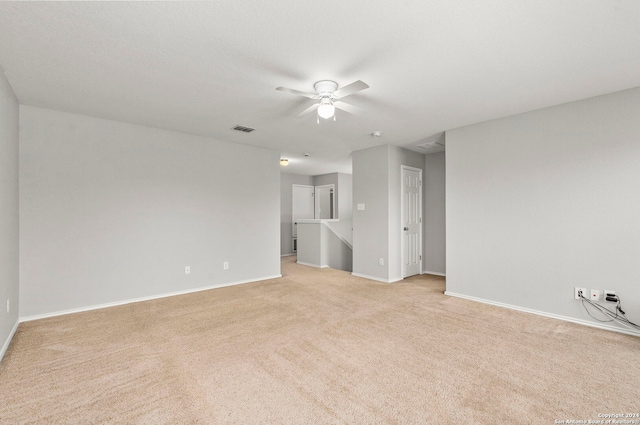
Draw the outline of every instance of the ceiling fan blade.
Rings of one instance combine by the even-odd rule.
[[[341,88],[335,91],[332,95],[337,99],[339,99],[347,96],[370,87],[367,84],[359,80],[355,82]]]
[[[335,101],[334,104],[335,108],[340,109],[349,113],[356,115],[364,115],[365,111],[364,109],[346,103],[342,101]]]
[[[307,93],[292,89],[283,87],[277,87],[276,90],[285,92],[310,98],[315,100],[318,96],[314,93]]]
[[[297,115],[296,117],[301,117],[310,113],[314,111],[319,107],[319,103],[316,103],[314,104]]]

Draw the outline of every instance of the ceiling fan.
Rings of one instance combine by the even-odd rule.
[[[338,83],[328,80],[323,80],[315,83],[314,86],[316,93],[307,93],[292,89],[283,87],[277,87],[276,90],[298,95],[306,97],[315,100],[320,101],[306,109],[297,115],[298,118],[317,110],[318,117],[325,119],[333,117],[335,122],[335,107],[350,113],[358,113],[360,109],[348,104],[341,102],[343,98],[360,91],[369,88],[367,84],[359,80],[338,89]]]

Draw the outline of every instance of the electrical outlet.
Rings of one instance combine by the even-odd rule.
[[[606,302],[607,300],[608,302],[607,297],[616,297],[616,299],[617,301],[616,292],[617,291],[611,290],[604,290],[603,293],[603,297]],[[611,302],[617,302],[615,301],[610,301]]]
[[[185,275],[191,274],[190,273],[190,266],[185,266]]]
[[[600,299],[600,290],[592,289],[591,288],[590,295],[590,300],[593,301],[599,301]]]
[[[579,292],[581,291],[583,296],[586,298],[589,295],[588,290],[587,288],[574,287],[574,297],[577,301],[578,300],[580,299]]]
[[[379,264],[380,266],[384,266],[384,260],[383,258],[379,258]]]
[[[223,262],[223,269],[227,270],[228,268],[229,270],[229,262]]]

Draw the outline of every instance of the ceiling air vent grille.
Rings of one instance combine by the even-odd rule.
[[[233,129],[239,131],[249,133],[255,130],[254,128],[244,126],[240,125],[236,125]]]
[[[437,142],[430,142],[422,144],[415,146],[417,147],[425,150],[429,150],[436,149],[444,147],[444,144]]]

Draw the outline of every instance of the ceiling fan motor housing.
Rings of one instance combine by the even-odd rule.
[[[336,82],[328,80],[322,80],[315,83],[314,88],[319,96],[324,97],[329,97],[336,91],[338,86]]]

